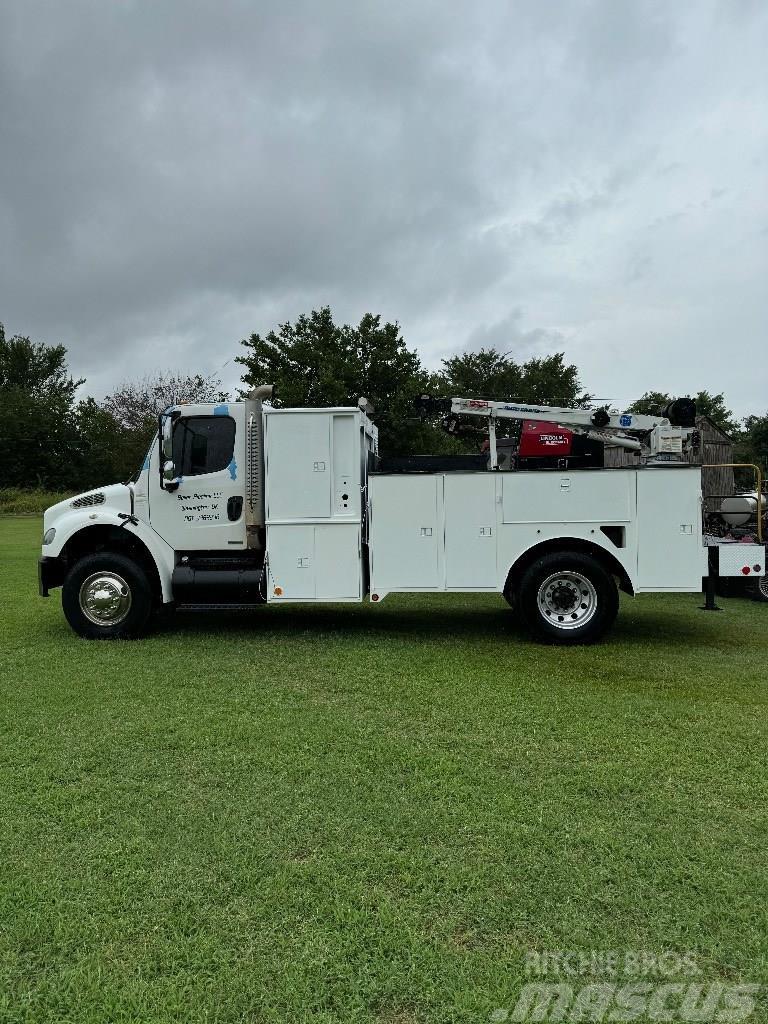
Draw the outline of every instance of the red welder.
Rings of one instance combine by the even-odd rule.
[[[554,422],[523,420],[518,441],[511,439],[499,439],[497,443],[501,457],[511,455],[513,446],[517,448],[517,464],[520,469],[535,469],[594,468],[604,466],[604,446],[602,442],[572,431]]]

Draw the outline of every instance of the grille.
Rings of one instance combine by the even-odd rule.
[[[72,501],[71,506],[76,509],[88,507],[103,504],[105,501],[105,497],[103,493],[99,492],[95,492],[87,495],[85,495]]]

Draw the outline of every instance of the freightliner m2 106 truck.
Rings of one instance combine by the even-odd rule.
[[[166,409],[143,467],[130,482],[98,488],[47,509],[39,574],[41,595],[61,586],[64,615],[75,632],[88,639],[141,637],[162,605],[206,609],[254,607],[292,602],[380,602],[393,592],[502,593],[536,638],[565,644],[595,641],[614,622],[619,594],[698,592],[711,573],[764,575],[765,547],[746,543],[711,553],[702,536],[701,468],[687,462],[687,449],[697,441],[690,408],[680,402],[683,415],[639,416],[606,409],[568,409],[461,398],[421,401],[424,414],[441,417],[450,432],[469,420],[488,434],[483,455],[429,460],[386,460],[378,450],[378,432],[365,399],[355,408],[277,409],[268,404],[272,388],[264,386],[239,403],[182,405]],[[565,429],[589,442],[619,444],[639,452],[637,468],[608,469],[569,457],[545,458],[549,445],[557,449]],[[505,458],[507,438],[496,438],[497,428],[511,420],[536,433],[541,459]]]

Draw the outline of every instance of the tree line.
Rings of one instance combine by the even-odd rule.
[[[574,406],[590,404],[575,365],[566,363],[563,352],[519,361],[490,347],[444,359],[437,373],[425,368],[417,352],[407,346],[398,323],[382,322],[380,315],[366,314],[357,325],[337,324],[327,306],[282,324],[265,334],[254,333],[241,342],[241,396],[260,383],[276,384],[276,404],[284,406],[350,406],[363,394],[374,404],[382,451],[392,454],[443,453],[465,449],[474,442],[447,436],[435,422],[413,420],[413,400],[422,393],[504,399],[547,405]],[[65,346],[35,341],[19,334],[8,338],[0,322],[0,486],[75,491],[131,477],[141,465],[157,425],[158,414],[169,405],[190,402],[221,402],[230,399],[217,376],[163,372],[125,382],[102,400],[78,396],[86,381],[71,377]],[[703,391],[696,396],[699,409],[735,439],[738,459],[765,465],[768,452],[768,414],[750,416],[740,422],[728,408],[724,396]],[[670,396],[654,392],[643,395],[629,408],[635,412],[655,412]]]

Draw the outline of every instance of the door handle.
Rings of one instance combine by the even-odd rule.
[[[230,521],[235,522],[239,520],[242,514],[243,502],[243,496],[231,496],[227,502],[227,516]]]

